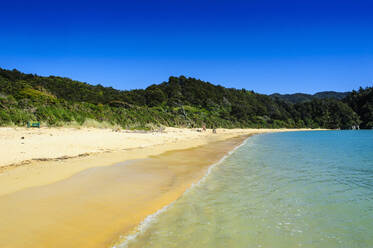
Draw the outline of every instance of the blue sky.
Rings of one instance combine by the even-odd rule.
[[[207,1],[200,0],[116,1],[15,1],[1,1],[0,28],[0,67],[41,75],[59,75],[94,84],[100,84],[120,89],[144,88],[151,84],[166,81],[169,76],[186,75],[228,87],[243,88],[262,93],[287,93],[302,92],[311,93],[327,90],[345,91],[371,85],[373,81],[373,1],[317,1],[278,1],[261,0],[255,1],[227,1],[223,0]]]

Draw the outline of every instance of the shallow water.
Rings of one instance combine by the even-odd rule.
[[[190,190],[143,228],[137,237],[118,247],[169,247],[205,247],[287,247],[349,247],[373,247],[373,131],[316,131],[308,132],[278,133],[261,135],[252,137],[223,162],[214,168],[205,181]]]

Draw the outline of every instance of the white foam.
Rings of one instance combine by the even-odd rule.
[[[149,225],[155,221],[157,216],[164,212],[176,202],[176,200],[160,209],[156,212],[153,214],[147,216],[138,226],[135,233],[120,238],[121,241],[122,240],[120,244],[114,246],[111,248],[124,248],[128,246],[129,242],[130,242],[138,237],[141,233],[145,232]],[[189,192],[190,190],[204,182],[209,175],[211,173],[212,169],[221,163],[228,157],[238,149],[242,146],[246,144],[249,137],[246,139],[239,145],[234,148],[225,155],[217,162],[211,165],[208,169],[206,173],[197,183],[193,183],[190,188],[187,189],[180,197]]]

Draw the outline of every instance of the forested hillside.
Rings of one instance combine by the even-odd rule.
[[[311,101],[315,99],[332,99],[341,100],[348,96],[351,92],[341,92],[329,91],[325,91],[323,92],[319,92],[312,95],[310,94],[299,93],[291,94],[277,94],[279,93],[271,94],[270,96],[275,99],[277,98],[286,101],[290,103],[301,103]]]
[[[168,81],[157,85],[152,85],[145,89],[122,91],[99,85],[95,86],[65,78],[52,76],[48,77],[43,77],[31,74],[24,74],[16,70],[8,70],[0,69],[0,125],[25,125],[29,120],[40,121],[47,125],[56,126],[65,125],[70,123],[83,124],[90,120],[118,125],[124,128],[137,128],[146,129],[162,125],[196,127],[206,124],[207,127],[262,127],[275,128],[286,127],[337,128],[348,129],[361,123],[366,128],[372,128],[373,104],[372,88],[354,92],[348,97],[342,100],[316,97],[308,101],[294,104],[280,99],[246,90],[226,88],[196,79],[183,77],[170,77]]]
[[[361,123],[360,124],[361,128],[368,129],[372,129],[373,127],[373,89],[372,87],[364,89],[360,88],[359,91],[352,91],[350,95],[343,100],[346,103],[360,116]]]

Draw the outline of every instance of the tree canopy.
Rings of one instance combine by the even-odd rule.
[[[119,125],[125,128],[145,128],[150,125],[184,126],[195,127],[204,124],[208,127],[222,127],[231,128],[236,127],[299,128],[303,127],[318,128],[338,128],[347,129],[360,124],[364,128],[373,128],[373,92],[372,87],[349,93],[326,92],[315,95],[305,101],[290,101],[276,95],[268,96],[244,89],[227,88],[194,78],[178,77],[170,77],[168,81],[160,84],[154,84],[144,89],[128,90],[118,90],[100,85],[92,85],[67,78],[53,76],[45,77],[32,74],[25,74],[15,70],[8,70],[0,69],[0,125],[25,125],[26,121],[35,120],[43,122],[49,125],[63,125],[70,122],[84,123],[88,119]],[[299,99],[304,99],[304,94],[293,96]]]

